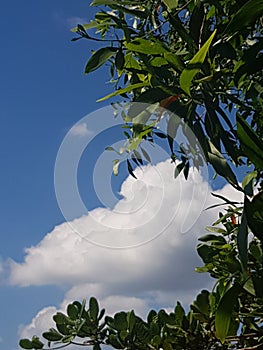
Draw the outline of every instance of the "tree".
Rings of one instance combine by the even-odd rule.
[[[191,305],[187,315],[178,301],[173,313],[150,311],[146,321],[139,318],[133,311],[116,313],[114,317],[104,316],[105,310],[100,310],[97,300],[92,296],[89,300],[89,305],[76,301],[68,305],[67,314],[57,313],[54,317],[57,329],[51,329],[43,334],[49,347],[54,344],[65,346],[79,343],[75,339],[84,338],[84,345],[93,346],[94,350],[100,349],[102,344],[108,344],[117,349],[259,349],[263,348],[263,199],[263,117],[262,85],[263,51],[262,22],[263,16],[263,0],[203,0],[180,1],[176,0],[94,0],[92,6],[101,6],[91,23],[79,25],[73,29],[77,36],[72,41],[83,39],[101,42],[101,48],[93,54],[86,64],[85,73],[91,73],[107,62],[110,67],[110,77],[115,89],[111,94],[101,99],[113,98],[142,103],[142,108],[135,110],[132,105],[123,115],[127,139],[125,150],[130,156],[128,171],[133,175],[132,164],[139,165],[144,159],[149,162],[149,156],[140,146],[142,139],[153,143],[155,136],[166,138],[171,152],[171,158],[175,165],[175,177],[182,171],[187,179],[190,166],[198,167],[205,161],[211,165],[215,172],[243,194],[245,200],[240,204],[218,195],[225,205],[225,210],[219,213],[219,219],[208,228],[209,233],[201,238],[197,250],[205,264],[196,271],[209,273],[216,281],[212,291],[202,291]],[[198,151],[186,145],[177,150],[173,142],[179,125],[172,115],[177,116],[192,129],[204,152],[204,160]],[[42,349],[44,345],[37,336],[32,339],[21,339],[20,346],[25,349]],[[166,108],[167,133],[160,133],[158,129],[160,107]],[[240,186],[236,174],[239,166],[246,164],[248,171]],[[144,103],[151,104],[151,110],[145,111]],[[248,241],[250,231],[254,237]]]

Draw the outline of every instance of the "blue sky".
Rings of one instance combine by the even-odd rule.
[[[87,42],[70,43],[73,34],[69,31],[76,17],[87,18],[92,17],[88,1],[73,0],[40,1],[30,0],[23,2],[15,0],[3,3],[0,22],[1,30],[1,94],[0,115],[2,130],[0,139],[1,179],[1,261],[11,257],[21,262],[24,252],[24,247],[36,244],[54,225],[64,221],[56,202],[53,183],[53,169],[58,148],[67,130],[78,120],[87,113],[97,108],[96,99],[109,90],[103,83],[103,71],[96,74],[96,84],[94,84],[94,76],[84,76],[83,71],[85,63],[90,55],[91,47]],[[2,315],[0,323],[0,335],[3,339],[0,348],[11,349],[16,346],[17,326],[34,314],[34,309],[58,299],[63,291],[59,288],[16,289],[1,284],[0,296]],[[94,198],[94,203],[90,203],[91,208],[97,204]]]
[[[54,272],[54,279],[49,278],[49,270],[45,271],[45,261],[39,263],[39,279],[37,270],[32,271],[32,264],[37,266],[38,261],[29,262],[25,268],[14,268],[11,285],[9,273],[11,260],[21,264],[27,255],[32,257],[38,249],[52,259],[53,253],[47,245],[46,234],[65,221],[56,200],[54,185],[54,165],[59,147],[68,130],[83,117],[98,108],[97,99],[112,91],[110,85],[105,83],[106,68],[87,76],[83,74],[84,67],[94,45],[86,41],[70,42],[73,35],[69,29],[80,19],[90,19],[94,10],[89,7],[89,1],[71,0],[42,1],[28,0],[24,2],[16,0],[3,3],[0,22],[1,30],[1,100],[0,109],[1,129],[0,148],[1,170],[1,189],[0,254],[3,270],[0,288],[1,317],[0,322],[0,349],[11,350],[18,349],[17,341],[23,325],[29,324],[39,311],[46,307],[63,308],[63,303],[76,296],[81,296],[80,289],[87,285],[87,290],[100,296],[106,305],[121,307],[133,302],[142,313],[151,305],[171,305],[173,285],[167,272],[167,292],[153,284],[154,276],[150,271],[143,290],[139,288],[143,275],[136,280],[136,273],[127,266],[127,274],[138,287],[132,290],[124,278],[116,281],[119,291],[114,290],[112,284],[108,283],[108,296],[101,293],[104,281],[97,281],[91,271],[87,272],[90,280],[85,280],[85,270],[73,281],[64,271]],[[92,184],[93,169],[97,159],[107,144],[118,140],[120,132],[115,129],[106,131],[98,140],[92,142],[89,149],[82,158],[80,184],[87,209],[92,210],[101,205]],[[146,168],[144,178],[150,187],[151,201],[158,197],[154,188],[155,180],[151,168]],[[127,178],[121,194],[128,196],[133,187],[143,194],[144,186],[136,188],[132,178]],[[120,190],[122,181],[128,176],[122,170],[119,178],[111,180],[114,193]],[[173,263],[171,248],[179,244],[172,241],[170,247],[160,245],[164,252],[169,252],[168,257]],[[114,262],[117,258],[111,253],[105,258],[113,270],[117,266]],[[165,163],[154,169],[161,174],[170,167]],[[61,225],[53,235],[55,241],[57,233],[67,235],[65,227]],[[103,170],[98,175],[97,186],[105,184]],[[141,260],[138,250],[135,255],[128,255],[131,261]],[[178,270],[177,277],[184,281],[184,272]],[[200,228],[206,226],[204,217],[196,227]],[[147,251],[150,257],[157,253],[154,249]],[[186,284],[187,293],[194,289],[194,285],[190,287]],[[72,253],[77,266],[81,266],[74,253]],[[226,187],[222,193],[227,194],[233,193]],[[32,252],[25,253],[25,247],[32,247]],[[102,214],[113,220],[109,211]],[[193,246],[187,246],[186,251],[190,252]],[[98,107],[108,106],[106,101]],[[170,266],[168,260],[166,265],[159,264],[165,267]],[[56,249],[59,255],[60,245]],[[97,262],[93,257],[91,263]],[[115,304],[117,295],[119,303]],[[119,207],[125,208],[122,202]],[[94,211],[95,216],[101,213]],[[211,214],[210,220],[216,214]],[[149,267],[152,261],[149,257]],[[210,198],[207,203],[212,203]],[[63,256],[59,261],[63,262]],[[69,251],[67,246],[65,252]]]

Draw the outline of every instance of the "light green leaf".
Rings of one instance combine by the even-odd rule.
[[[258,173],[257,171],[253,171],[251,172],[245,176],[242,182],[242,188],[245,189],[245,188],[251,181],[257,177]]]
[[[178,0],[163,0],[164,4],[166,5],[169,10],[173,10],[173,9],[177,8],[178,4]]]
[[[200,68],[199,66],[203,63],[205,59],[210,46],[216,33],[216,29],[214,31],[209,38],[196,54],[194,56],[190,61],[187,66],[183,71],[180,77],[180,86],[189,96],[190,94],[190,89],[192,81],[196,74],[199,72]]]
[[[116,54],[117,48],[109,47],[104,47],[95,52],[90,58],[87,63],[85,69],[85,74],[87,74],[94,71],[104,64],[106,62],[112,57]]]
[[[97,28],[97,29],[102,28],[106,26],[116,26],[116,24],[110,21],[106,22],[99,23],[93,20],[92,19],[89,23],[83,24],[82,23],[82,27],[86,30],[90,29]],[[70,30],[73,32],[77,32],[78,28],[79,27],[75,27]]]
[[[140,88],[147,86],[149,86],[149,82],[140,82],[142,83],[138,83],[130,85],[125,88],[121,89],[119,89],[110,94],[103,97],[98,100],[97,101],[97,102],[101,102],[106,100],[112,97],[117,96],[122,94],[131,92],[135,89]]]
[[[128,43],[126,42],[124,43],[127,49],[131,51],[137,52],[145,54],[154,55],[165,54],[163,53],[169,52],[169,50],[165,48],[161,42],[156,40],[157,41],[152,41],[145,39],[136,39]]]
[[[237,301],[238,296],[241,290],[241,286],[238,284],[234,284],[231,288],[226,291],[226,292],[221,298],[219,302],[217,310],[215,316],[215,322],[216,334],[217,338],[221,340],[223,344],[228,334],[231,319],[234,308]]]

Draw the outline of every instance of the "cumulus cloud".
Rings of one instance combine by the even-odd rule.
[[[217,210],[203,211],[204,208],[219,201],[210,196],[211,188],[198,172],[191,170],[187,181],[180,175],[175,181],[173,177],[173,166],[168,160],[153,166],[149,165],[136,170],[137,182],[130,175],[123,184],[121,190],[122,198],[113,209],[99,208],[93,210],[87,215],[70,222],[58,226],[37,245],[26,249],[25,259],[23,263],[10,262],[10,284],[24,286],[36,285],[58,284],[70,286],[60,307],[65,308],[66,304],[74,299],[85,299],[93,295],[97,297],[110,314],[121,309],[135,309],[142,317],[150,307],[172,307],[178,299],[188,305],[199,290],[210,287],[211,283],[207,276],[195,273],[194,268],[202,264],[195,250],[198,236],[204,235],[204,227],[217,219]],[[41,311],[32,322],[22,332],[30,332],[38,327],[38,323],[44,322],[54,309],[47,308]],[[240,195],[227,184],[223,189],[215,192],[235,200],[241,200]]]
[[[83,137],[91,134],[92,133],[88,128],[88,127],[87,123],[83,122],[84,123],[80,123],[76,124],[71,128],[70,133],[73,136],[79,137]]]
[[[21,325],[19,331],[18,331],[20,339],[21,338],[30,338],[34,335],[38,335],[42,334],[43,331],[47,330],[47,329],[55,326],[55,324],[52,318],[52,316],[56,313],[57,309],[54,307],[48,307],[41,309],[37,314],[32,320],[30,324],[26,325]]]

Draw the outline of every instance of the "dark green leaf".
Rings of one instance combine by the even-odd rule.
[[[262,153],[263,147],[263,142],[255,132],[241,117],[237,115],[237,131],[239,139],[240,139],[241,147],[245,155],[250,161],[254,163],[256,167],[262,170],[263,170],[263,157]]]
[[[121,49],[117,52],[115,59],[115,65],[117,69],[121,71],[124,67],[125,60],[124,55]]]
[[[263,191],[261,191],[255,196],[251,202],[250,202],[248,198],[245,199],[245,203],[244,207],[248,224],[249,227],[255,236],[263,242]]]
[[[236,305],[238,296],[241,290],[241,286],[237,283],[236,283],[229,289],[226,292],[221,298],[215,315],[215,322],[216,334],[217,338],[221,340],[223,344],[228,334],[231,319],[235,305]]]
[[[62,335],[57,332],[58,331],[52,330],[53,331],[49,330],[51,331],[45,332],[42,334],[44,338],[48,340],[49,341],[58,341],[62,339]]]
[[[237,240],[237,244],[238,248],[239,256],[243,269],[246,270],[247,265],[248,249],[248,234],[247,221],[245,211],[243,211],[241,218],[241,222],[238,226]]]
[[[106,62],[112,57],[116,54],[117,48],[109,47],[104,47],[95,52],[88,61],[85,68],[85,74],[87,74],[94,71],[104,64]]]
[[[225,33],[231,34],[243,29],[253,24],[258,17],[262,16],[263,10],[263,0],[251,0],[247,2],[235,13],[227,27],[225,31]]]
[[[174,178],[177,178],[183,169],[185,165],[185,162],[182,162],[178,164],[175,169],[174,174]]]
[[[132,177],[134,177],[136,180],[137,178],[134,173],[133,170],[133,169],[129,160],[127,158],[127,165],[128,171]]]
[[[67,308],[67,313],[69,317],[73,320],[76,320],[78,317],[79,311],[77,306],[73,304],[69,304]]]
[[[239,188],[239,186],[235,175],[225,158],[222,155],[210,141],[210,146],[211,152],[208,153],[209,159],[210,162],[217,173],[219,175],[225,178],[228,182],[234,186]]]
[[[99,308],[98,301],[95,299],[97,298],[91,297],[89,301],[89,312],[91,319],[96,320],[97,320],[99,312]]]
[[[24,349],[33,349],[33,345],[31,341],[28,339],[21,339],[19,342],[20,347],[22,347]]]

